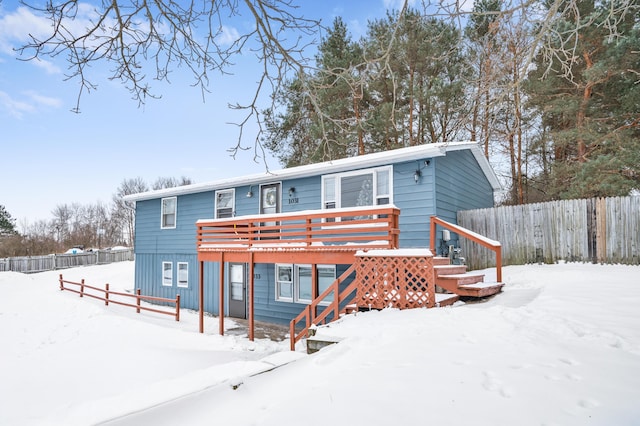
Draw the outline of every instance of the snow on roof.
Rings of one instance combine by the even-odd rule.
[[[421,158],[429,158],[445,156],[448,151],[470,150],[475,157],[494,190],[502,189],[499,182],[488,161],[484,156],[480,147],[476,142],[453,142],[449,143],[434,143],[374,153],[324,162],[300,166],[262,173],[218,180],[210,182],[163,189],[128,195],[123,198],[127,201],[138,201],[224,189],[241,186],[256,185],[263,183],[271,182],[275,179],[283,180],[313,176],[330,173],[336,173],[361,168],[373,167]]]

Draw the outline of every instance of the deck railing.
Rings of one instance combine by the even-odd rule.
[[[175,299],[171,299],[159,297],[142,295],[139,288],[134,294],[113,291],[109,289],[109,283],[105,284],[105,289],[86,284],[84,278],[79,282],[75,282],[64,279],[62,274],[59,274],[59,281],[60,291],[65,290],[79,294],[80,298],[85,296],[104,301],[106,307],[110,303],[135,308],[138,314],[143,310],[175,317],[176,322],[180,320],[180,295],[178,294]],[[153,301],[172,304],[176,307],[174,311],[163,310],[140,305],[141,301]],[[125,302],[121,300],[114,299],[113,295],[125,299],[135,299],[135,304]]]
[[[346,312],[346,306],[351,300],[355,299],[359,281],[355,280],[341,292],[339,289],[340,284],[353,274],[356,268],[355,262],[321,294],[310,304],[294,319],[290,322],[290,334],[291,350],[295,351],[295,345],[299,340],[308,335],[308,331],[312,325],[320,325],[326,323],[330,315],[332,315],[331,320],[335,320],[339,318],[340,314]],[[304,327],[296,334],[296,326],[300,321],[304,321]],[[325,307],[320,314],[317,314],[318,305]],[[334,297],[328,305],[320,305],[327,302],[329,296]]]
[[[261,250],[273,248],[284,249],[301,249],[320,251],[352,246],[355,251],[358,247],[377,248],[397,248],[399,233],[398,223],[400,210],[393,206],[379,206],[344,209],[332,209],[303,211],[270,215],[261,215],[243,216],[225,219],[199,220],[197,224],[197,247],[199,251],[230,251]]]
[[[496,278],[497,282],[502,282],[502,277],[501,268],[502,264],[501,243],[483,236],[460,226],[447,222],[435,216],[431,216],[430,223],[430,249],[434,254],[436,251],[436,233],[437,225],[454,232],[463,237],[493,251],[494,251],[496,260]]]

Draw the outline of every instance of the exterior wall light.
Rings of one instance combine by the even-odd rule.
[[[414,180],[417,184],[418,183],[422,175],[421,171],[420,170],[416,170],[414,174]]]
[[[295,192],[295,187],[290,187],[288,191],[289,197],[292,197]]]

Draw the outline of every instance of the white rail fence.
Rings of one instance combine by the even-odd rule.
[[[598,198],[560,201],[465,211],[458,212],[458,225],[501,242],[503,265],[534,263],[554,263],[560,260],[578,262],[640,264],[640,196]],[[460,246],[470,268],[477,269],[492,267],[493,257],[487,250],[462,240]]]
[[[10,271],[26,273],[33,273],[82,266],[113,263],[123,261],[129,261],[134,260],[134,256],[132,248],[127,250],[100,250],[75,254],[54,254],[42,256],[32,256],[5,258],[0,258],[0,272],[6,271]]]

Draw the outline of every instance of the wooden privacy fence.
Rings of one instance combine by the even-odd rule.
[[[554,263],[560,260],[579,262],[640,264],[640,196],[598,198],[560,201],[465,211],[458,212],[457,220],[459,225],[502,243],[503,264]],[[472,245],[461,239],[460,245],[470,269],[480,269],[494,266],[492,254],[485,249]]]
[[[0,272],[6,271],[10,271],[26,273],[31,273],[82,266],[113,263],[113,262],[128,261],[134,260],[134,254],[132,249],[126,250],[99,250],[75,254],[54,254],[42,256],[29,256],[6,258],[0,259]]]
[[[133,294],[114,291],[110,290],[107,282],[104,289],[86,284],[84,278],[79,282],[65,281],[61,273],[59,277],[60,290],[67,290],[78,294],[82,297],[85,296],[104,301],[106,307],[111,303],[134,308],[138,314],[142,310],[173,316],[177,322],[180,318],[180,295],[178,294],[175,299],[171,299],[152,296],[141,295],[139,289]],[[174,305],[175,311],[168,311],[141,305],[141,301],[152,301]],[[135,304],[112,298],[114,296],[126,299],[135,299]],[[64,285],[65,284],[75,286],[75,289]]]

